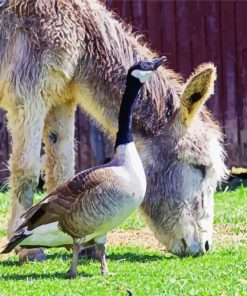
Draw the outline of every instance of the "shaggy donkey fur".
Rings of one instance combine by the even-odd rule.
[[[9,234],[15,227],[15,221],[23,211],[32,205],[34,191],[40,171],[40,151],[42,136],[46,146],[46,160],[44,169],[46,174],[46,187],[49,191],[56,185],[73,174],[74,159],[73,144],[75,106],[79,103],[110,137],[114,138],[116,132],[118,108],[123,90],[126,71],[134,61],[145,58],[151,58],[156,55],[135,35],[131,33],[131,28],[121,22],[98,1],[83,0],[9,0],[0,9],[0,106],[7,110],[9,130],[13,139],[13,150],[10,162],[11,177],[10,182],[13,203]],[[156,236],[162,242],[174,253],[181,255],[202,253],[209,248],[212,240],[213,206],[213,194],[217,184],[225,176],[224,153],[222,146],[222,136],[219,128],[203,104],[212,91],[207,92],[206,88],[212,88],[215,77],[215,71],[213,65],[207,64],[202,66],[192,75],[187,84],[189,92],[183,96],[180,109],[180,96],[183,85],[178,75],[164,66],[146,85],[141,94],[142,100],[138,101],[134,116],[133,130],[138,148],[147,174],[148,188],[146,196],[141,208]]]

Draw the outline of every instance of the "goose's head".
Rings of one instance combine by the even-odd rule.
[[[128,74],[128,78],[136,79],[138,82],[142,84],[145,83],[148,78],[152,76],[152,75],[162,63],[166,61],[166,57],[160,57],[162,58],[158,58],[150,60],[143,60],[136,63],[129,69]]]

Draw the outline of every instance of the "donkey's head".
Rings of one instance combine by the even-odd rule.
[[[213,92],[216,75],[215,67],[211,64],[203,64],[197,68],[184,85],[182,91],[180,105],[169,125],[164,127],[161,134],[153,138],[148,150],[143,149],[142,153],[148,153],[145,158],[150,163],[145,166],[150,181],[148,191],[142,208],[151,227],[160,241],[164,243],[171,252],[181,256],[188,255],[197,255],[205,252],[210,249],[212,242],[214,204],[213,195],[217,185],[226,174],[226,168],[224,164],[225,155],[222,145],[222,135],[219,128],[203,105]],[[163,142],[163,150],[158,148]]]

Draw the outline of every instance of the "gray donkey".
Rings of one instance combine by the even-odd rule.
[[[10,237],[15,230],[17,218],[33,204],[33,193],[36,187],[41,168],[40,161],[40,153],[42,138],[45,144],[46,160],[44,166],[46,181],[46,189],[50,191],[61,182],[73,175],[74,161],[74,117],[75,109],[78,104],[96,121],[104,132],[113,140],[117,129],[117,117],[125,80],[126,71],[134,61],[146,58],[153,58],[156,54],[135,34],[131,33],[131,28],[120,21],[98,1],[82,0],[5,0],[0,8],[0,106],[7,111],[8,121],[8,128],[13,140],[12,154],[9,165],[11,173],[10,182],[12,202],[12,213],[8,231]],[[226,174],[225,153],[222,144],[222,135],[218,125],[203,105],[207,99],[213,92],[213,85],[216,77],[215,68],[212,64],[204,64],[197,68],[184,85],[178,75],[166,67],[162,67],[155,76],[151,78],[140,94],[143,98],[137,102],[133,118],[133,131],[139,152],[142,159],[147,177],[148,189],[141,210],[156,237],[172,252],[180,256],[201,254],[209,250],[212,242],[213,218],[213,195],[217,185]]]

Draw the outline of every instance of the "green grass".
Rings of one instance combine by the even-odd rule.
[[[243,186],[240,187],[234,191],[232,191],[224,193],[216,193],[215,198],[215,223],[217,224],[221,223],[240,224],[247,224],[247,187],[242,187]]]
[[[0,261],[0,295],[108,295],[154,295],[158,296],[177,295],[247,295],[247,246],[234,240],[230,244],[219,243],[214,250],[203,256],[196,258],[185,258],[181,259],[163,252],[149,250],[142,246],[138,247],[126,246],[119,248],[107,248],[109,270],[114,274],[105,278],[100,275],[99,263],[84,259],[80,261],[79,268],[80,276],[74,280],[65,279],[70,262],[70,253],[62,249],[47,250],[48,260],[42,263],[29,263],[20,267],[16,256],[6,260]],[[233,192],[217,193],[215,197],[215,223],[219,227],[230,226],[231,235],[246,235],[247,189],[242,187]],[[0,236],[5,234],[6,214],[9,208],[8,192],[0,194]],[[121,227],[122,229],[141,228],[147,226],[137,211]],[[37,194],[36,199],[41,198]]]
[[[247,256],[247,252],[246,248],[237,248],[224,249],[215,251],[210,254],[197,258],[188,258],[182,259],[172,256],[166,256],[158,252],[148,252],[142,248],[137,248],[126,247],[119,249],[112,249],[108,250],[109,262],[109,267],[113,275],[103,278],[99,272],[99,263],[86,260],[81,260],[79,266],[80,276],[74,280],[70,280],[66,279],[66,271],[69,267],[70,257],[65,251],[49,251],[49,255],[48,260],[44,263],[30,263],[21,267],[18,266],[15,258],[0,263],[1,273],[0,279],[1,295],[114,295],[128,295],[126,291],[130,291],[135,295],[246,295],[247,291],[246,286],[246,265],[244,261]]]

